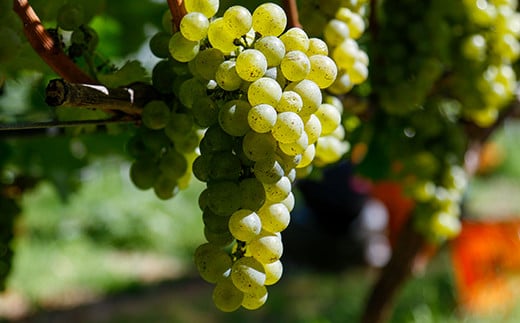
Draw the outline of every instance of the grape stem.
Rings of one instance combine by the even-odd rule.
[[[289,28],[293,27],[302,28],[302,26],[299,20],[299,14],[297,5],[296,0],[284,0],[283,2],[283,6],[288,18],[288,26]]]
[[[27,0],[13,0],[13,9],[23,23],[24,34],[35,51],[46,63],[50,67],[62,78],[70,82],[93,84],[99,83],[84,72],[65,54],[60,46],[43,26],[38,16]]]
[[[180,22],[187,12],[186,11],[183,0],[167,0],[170,11],[172,15],[172,30],[175,32],[179,30],[180,30]]]
[[[101,109],[112,113],[119,111],[131,116],[141,115],[142,107],[151,100],[155,99],[159,96],[152,86],[144,83],[136,83],[124,88],[109,88],[99,85],[71,83],[61,79],[56,79],[50,81],[46,89],[46,103],[53,107],[61,106],[91,108]]]

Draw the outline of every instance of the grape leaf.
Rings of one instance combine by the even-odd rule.
[[[109,88],[119,87],[131,84],[135,82],[147,82],[149,78],[146,71],[139,61],[132,60],[134,61],[127,61],[120,69],[113,73],[98,76],[99,81]]]

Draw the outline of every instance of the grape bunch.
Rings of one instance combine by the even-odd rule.
[[[175,108],[161,102],[151,102],[155,107],[147,113],[148,105],[143,111],[144,134],[152,134],[162,137],[161,128],[168,137],[168,130],[178,129],[179,125],[170,127],[166,121],[175,122],[179,116],[171,113],[177,109],[192,118],[193,126],[179,132],[178,137],[196,129],[195,133],[203,133],[198,148],[200,155],[193,160],[192,169],[194,176],[207,184],[199,198],[206,241],[195,251],[195,263],[202,278],[214,284],[213,301],[220,310],[228,312],[239,308],[256,309],[265,303],[268,293],[266,287],[275,283],[280,279],[283,269],[280,259],[283,252],[281,232],[289,225],[291,212],[295,203],[292,188],[296,178],[307,175],[315,165],[321,166],[338,161],[349,148],[341,122],[343,107],[340,100],[324,92],[333,86],[340,71],[343,78],[351,73],[350,69],[339,67],[329,55],[329,46],[323,40],[309,36],[300,28],[287,28],[287,17],[282,8],[274,3],[264,3],[251,12],[240,4],[227,8],[221,17],[215,17],[220,3],[214,0],[193,1],[187,0],[183,2],[187,12],[180,22],[179,30],[169,30],[170,14],[165,14],[165,29],[152,37],[150,44],[152,52],[163,59],[154,67],[152,81],[157,90],[173,100]],[[156,173],[156,168],[143,166],[141,170]],[[150,174],[145,174],[142,179],[151,179]],[[147,146],[147,140],[137,140]],[[158,150],[164,152],[164,145]]]
[[[391,2],[383,2],[378,13],[378,33],[374,36],[371,59],[377,61],[371,79],[371,96],[377,98],[374,125],[363,125],[365,134],[370,133],[369,150],[360,168],[371,169],[376,165],[379,169],[378,177],[399,181],[415,202],[414,219],[419,230],[434,241],[441,241],[455,236],[460,229],[460,206],[465,190],[468,175],[464,170],[465,154],[468,149],[470,139],[465,131],[469,122],[483,128],[492,125],[500,113],[512,100],[516,85],[516,77],[513,66],[520,52],[520,46],[518,41],[520,21],[516,1],[482,1],[478,0],[444,1],[425,1],[401,0]],[[382,160],[390,166],[381,168]],[[406,59],[410,64],[402,64]]]

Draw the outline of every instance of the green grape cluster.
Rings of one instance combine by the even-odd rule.
[[[378,23],[378,32],[371,48],[371,59],[377,62],[371,77],[371,95],[378,98],[377,122],[370,126],[364,125],[365,130],[372,133],[372,138],[368,144],[370,148],[362,168],[370,164],[370,159],[377,159],[374,164],[384,160],[394,166],[379,173],[381,178],[388,178],[400,182],[415,202],[414,219],[420,232],[438,242],[455,236],[460,229],[460,205],[468,178],[463,169],[468,142],[463,125],[471,122],[483,128],[494,123],[501,110],[506,107],[513,97],[516,85],[516,76],[512,66],[518,58],[520,47],[518,41],[520,21],[516,1],[471,0],[449,1],[423,1],[401,0],[383,3],[377,13]]]
[[[184,112],[180,108],[170,107],[165,101],[153,100],[146,104],[142,113],[143,125],[128,142],[127,149],[130,155],[135,158],[130,167],[130,178],[135,186],[142,190],[153,189],[157,197],[164,200],[174,197],[180,189],[184,188],[188,185],[191,178],[191,162],[196,156],[195,152],[200,139],[195,127],[191,114]]]
[[[461,36],[456,59],[453,96],[460,100],[462,107],[462,116],[474,122],[481,127],[486,127],[495,122],[501,109],[509,103],[515,94],[517,79],[512,64],[519,59],[520,51],[520,15],[517,11],[517,2],[497,0],[485,1],[474,1],[462,0],[465,17],[464,32]],[[479,93],[475,97],[474,93]]]
[[[96,31],[87,24],[90,18],[87,8],[85,8],[82,2],[67,1],[67,2],[60,6],[57,13],[56,20],[58,29],[49,30],[54,33],[55,40],[65,45],[61,31],[70,32],[70,37],[66,45],[67,46],[66,51],[71,58],[86,57],[92,56],[98,44],[99,40]]]
[[[275,3],[263,3],[252,12],[239,5],[228,7],[221,17],[215,17],[220,3],[215,0],[185,0],[187,13],[180,22],[180,29],[170,35],[161,31],[151,39],[152,52],[165,59],[157,64],[152,75],[153,83],[160,92],[172,94],[193,118],[194,126],[204,132],[199,145],[200,155],[193,161],[192,170],[195,177],[207,184],[199,199],[204,225],[204,234],[207,241],[195,251],[195,262],[202,278],[215,284],[213,299],[216,306],[223,311],[233,311],[239,308],[256,309],[264,304],[268,295],[266,287],[280,280],[283,268],[280,261],[283,251],[281,232],[288,226],[294,205],[293,184],[297,177],[308,175],[314,165],[321,166],[338,161],[348,149],[342,124],[342,102],[336,98],[323,93],[335,83],[339,71],[346,76],[348,69],[341,67],[329,56],[329,47],[323,40],[309,36],[301,28],[287,28],[287,18],[283,9]],[[147,127],[163,127],[166,116],[157,111]],[[143,122],[147,124],[144,113]]]

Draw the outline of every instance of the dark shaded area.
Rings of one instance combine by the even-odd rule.
[[[298,204],[292,214],[291,225],[283,232],[284,242],[284,260],[298,264],[303,264],[323,271],[337,271],[353,265],[359,265],[363,263],[363,243],[356,234],[359,229],[359,223],[356,222],[368,195],[357,187],[354,176],[354,169],[352,165],[346,162],[342,162],[324,169],[321,179],[306,179],[298,181],[296,186],[303,198],[303,203]]]

